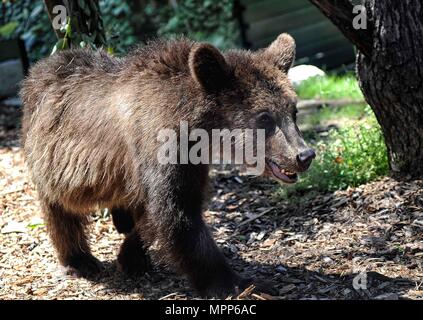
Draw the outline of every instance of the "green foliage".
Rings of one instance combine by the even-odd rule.
[[[338,130],[332,130],[326,138],[318,142],[313,146],[316,150],[317,156],[308,172],[304,174],[296,185],[286,187],[278,189],[278,196],[284,198],[297,195],[301,195],[309,191],[319,191],[323,192],[344,189],[350,186],[353,187],[371,181],[380,176],[387,174],[389,169],[386,148],[381,130],[370,108],[366,106],[366,118],[357,123]]]
[[[65,39],[58,41],[53,31],[51,24],[44,6],[43,1],[22,0],[18,2],[5,4],[7,20],[0,30],[4,29],[8,30],[13,26],[17,26],[10,32],[8,32],[7,37],[15,37],[20,36],[25,42],[29,57],[31,61],[35,61],[57,50],[63,49],[68,47],[69,43],[67,43],[72,35],[69,22],[64,26],[62,31],[66,31]],[[107,38],[107,42],[112,44],[114,52],[121,53],[127,51],[130,46],[136,43],[136,39],[134,30],[129,22],[131,13],[129,6],[124,0],[100,0],[99,3],[103,18],[103,22]],[[89,39],[80,39],[79,43],[81,47],[89,45],[93,42]],[[0,31],[0,38],[6,38],[5,34]]]
[[[349,73],[344,75],[330,75],[322,77],[315,77],[302,82],[297,89],[298,96],[303,99],[339,99],[343,98],[358,99],[364,99],[355,76],[353,73]]]
[[[4,3],[5,11],[4,19],[1,23],[5,26],[11,23],[16,26],[13,31],[7,35],[0,34],[0,39],[20,36],[25,43],[27,51],[28,51],[30,60],[35,61],[42,57],[49,55],[52,48],[56,41],[56,37],[53,31],[47,14],[44,8],[43,1],[21,0],[14,3],[8,2]]]
[[[219,1],[207,0],[200,1],[196,0],[183,0],[173,1],[155,0],[146,0],[141,14],[137,13],[132,7],[121,0],[101,0],[100,4],[107,35],[113,40],[117,38],[117,41],[112,41],[113,48],[119,53],[123,53],[136,43],[135,33],[142,33],[138,35],[142,41],[146,41],[150,38],[161,37],[171,37],[182,34],[199,41],[207,41],[222,49],[237,46],[239,39],[238,29],[233,15],[234,5],[234,0],[223,0]],[[138,26],[139,30],[135,30],[134,26]]]
[[[133,10],[133,1],[115,0],[100,0],[99,4],[106,36],[105,42],[110,46],[110,50],[118,54],[123,54],[136,44],[158,36],[165,37],[184,34],[191,38],[201,41],[208,41],[221,48],[235,47],[239,41],[238,29],[232,13],[234,5],[234,0],[213,1],[209,0],[198,1],[190,0],[172,0],[173,6],[164,0],[147,0],[140,13]],[[35,61],[50,54],[55,45],[55,50],[65,48],[74,34],[68,33],[68,40],[63,40],[58,43],[42,1],[22,0],[13,2],[5,2],[6,19],[0,21],[0,38],[20,36],[25,42],[30,60]],[[77,41],[81,46],[90,45],[91,41],[86,39]],[[85,3],[83,0],[77,3]]]
[[[0,37],[6,38],[6,39],[11,37],[15,32],[18,26],[18,23],[15,21],[11,22],[10,22],[2,26],[0,26]]]
[[[131,22],[131,16],[132,14],[131,9],[127,2],[120,0],[100,0],[99,3],[107,40],[112,51],[117,54],[123,54],[129,50],[137,41],[134,28]]]
[[[238,46],[239,37],[238,30],[233,17],[234,4],[234,0],[223,0],[219,1],[207,0],[200,1],[194,0],[182,0],[176,1],[174,6],[161,6],[159,9],[159,15],[161,20],[158,24],[157,34],[160,36],[169,36],[183,34],[198,41],[207,41],[222,49]]]
[[[71,39],[72,35],[72,29],[70,21],[68,17],[66,24],[67,25],[62,26],[60,31],[64,33],[64,37],[59,39],[54,46],[52,50],[51,54],[53,54],[60,50],[68,49],[70,46]],[[84,43],[82,41],[81,43],[81,47],[84,47]]]

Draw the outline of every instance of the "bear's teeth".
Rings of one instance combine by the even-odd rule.
[[[287,170],[281,169],[281,172],[287,175],[293,175],[296,174],[292,172]]]

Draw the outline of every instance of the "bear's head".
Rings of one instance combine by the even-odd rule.
[[[202,92],[217,104],[219,118],[218,123],[229,130],[238,129],[265,129],[265,159],[266,167],[265,174],[285,183],[294,183],[297,179],[297,173],[308,169],[315,154],[313,150],[307,146],[296,124],[296,110],[297,96],[287,76],[288,71],[292,65],[295,58],[295,43],[293,38],[286,34],[282,34],[268,47],[256,52],[240,50],[232,50],[223,54],[216,48],[208,44],[195,44],[191,50],[189,57],[189,66],[191,75]]]

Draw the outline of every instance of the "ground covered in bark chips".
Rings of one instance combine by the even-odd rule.
[[[247,290],[234,299],[423,299],[423,181],[396,181],[388,177],[353,189],[327,194],[308,196],[295,202],[281,201],[272,196],[276,184],[264,179],[241,176],[232,171],[214,170],[212,174],[215,192],[205,216],[219,245],[232,265],[238,272],[275,283],[275,295],[257,294]],[[156,266],[155,270],[138,279],[129,279],[117,271],[114,261],[123,237],[116,232],[109,216],[101,213],[93,215],[91,242],[93,253],[105,263],[105,271],[92,281],[65,275],[57,264],[52,246],[49,241],[34,190],[28,179],[17,137],[17,127],[9,125],[11,117],[18,116],[13,111],[0,113],[0,299],[187,299],[198,298],[185,280],[163,266]]]

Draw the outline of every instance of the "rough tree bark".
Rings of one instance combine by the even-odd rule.
[[[357,72],[361,88],[367,101],[372,108],[382,128],[387,147],[391,170],[394,175],[419,177],[423,177],[423,0],[386,0],[382,1],[366,0],[365,5],[367,10],[368,26],[367,30],[354,30],[352,23],[354,17],[352,4],[347,0],[309,0],[316,6],[329,18],[358,49],[357,66]]]

